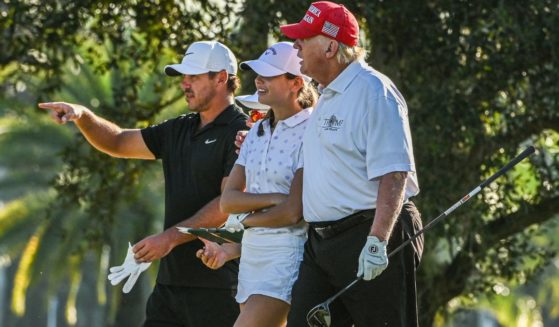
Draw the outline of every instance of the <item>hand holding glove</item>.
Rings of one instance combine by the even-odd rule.
[[[375,236],[368,236],[364,247],[363,248],[359,257],[358,266],[358,271],[357,276],[361,278],[361,275],[366,282],[373,279],[382,273],[386,268],[388,264],[388,259],[386,247],[387,245],[387,241],[381,241]]]
[[[250,213],[242,213],[238,214],[230,214],[223,228],[230,232],[237,232],[241,231],[245,229],[245,227],[242,223],[242,221],[247,218],[246,217],[250,215]]]
[[[118,284],[123,280],[128,277],[129,277],[123,288],[123,293],[127,293],[131,290],[138,278],[140,274],[148,268],[151,264],[151,262],[147,263],[137,263],[134,257],[134,253],[131,244],[129,243],[128,251],[125,259],[122,265],[109,268],[110,274],[108,275],[108,279],[111,283],[114,286]]]

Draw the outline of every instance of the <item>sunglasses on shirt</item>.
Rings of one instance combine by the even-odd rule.
[[[249,111],[249,116],[252,122],[255,122],[265,117],[266,115],[266,111],[258,110],[254,109]]]

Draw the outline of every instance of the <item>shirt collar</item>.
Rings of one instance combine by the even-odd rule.
[[[325,87],[322,90],[323,93],[327,93],[329,90],[338,93],[343,93],[361,70],[363,63],[360,61],[354,61],[349,65],[331,82]]]
[[[280,124],[284,125],[288,128],[292,128],[307,120],[310,116],[313,110],[314,110],[311,106],[311,108],[307,108],[302,110],[296,114],[284,120],[277,121],[279,125]],[[269,129],[270,127],[270,123],[269,119],[265,119],[260,122],[262,123],[264,128]]]
[[[227,125],[233,121],[240,115],[244,115],[241,109],[234,104],[232,104],[227,107],[216,117],[212,123],[214,125]]]
[[[233,104],[231,104],[224,109],[214,120],[206,125],[200,129],[197,129],[194,135],[198,135],[201,134],[217,125],[227,125],[231,123],[237,119],[241,115],[245,115],[240,108]],[[196,121],[197,126],[200,122],[200,115],[198,112],[195,117]]]
[[[280,121],[278,122],[283,124],[290,128],[292,128],[307,120],[310,116],[313,110],[312,106],[311,108],[307,108],[302,110],[296,114],[284,120]]]

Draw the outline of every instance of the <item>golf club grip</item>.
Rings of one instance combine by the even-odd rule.
[[[483,188],[488,185],[496,179],[502,175],[521,161],[527,157],[535,152],[535,148],[532,146],[530,146],[526,149],[516,157],[513,159],[502,168],[483,182],[484,183],[481,183],[479,187]]]

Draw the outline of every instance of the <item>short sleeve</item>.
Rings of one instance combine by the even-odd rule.
[[[161,159],[164,155],[164,151],[169,128],[171,128],[173,120],[167,120],[160,124],[150,126],[141,130],[141,134],[145,143],[148,148],[153,154],[157,159]]]
[[[303,148],[302,141],[300,145],[299,144],[299,149],[297,157],[296,168],[296,170],[303,168],[304,164]]]
[[[237,148],[234,143],[235,143],[235,139],[238,131],[247,129],[246,125],[244,120],[239,120],[239,122],[234,124],[231,131],[228,136],[228,140],[226,140],[226,150],[223,170],[224,172],[224,177],[229,176],[229,174],[235,164],[238,163],[239,157],[236,152]],[[240,154],[242,154],[245,147],[241,146]]]
[[[407,107],[405,102],[398,102],[389,96],[384,95],[369,99],[369,107],[367,121],[366,161],[368,178],[371,180],[392,172],[400,171],[411,172],[415,172],[412,143],[407,114]]]
[[[246,163],[248,155],[248,146],[245,146],[241,145],[240,151],[236,164],[243,166],[246,166]],[[259,124],[263,124],[261,119],[260,121],[253,125],[253,126],[248,133],[243,143],[244,144],[251,141],[255,136],[256,135],[255,131],[259,130],[258,129]]]

